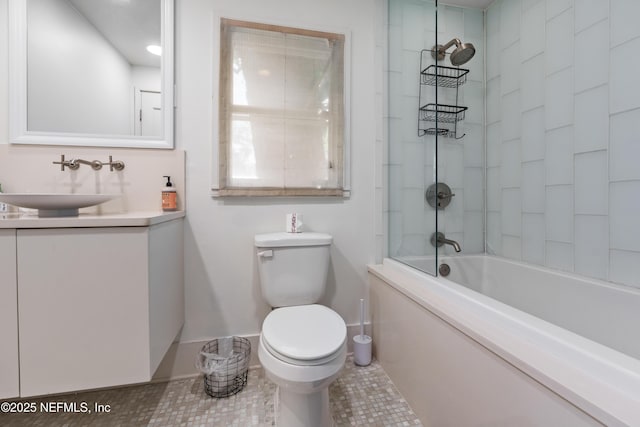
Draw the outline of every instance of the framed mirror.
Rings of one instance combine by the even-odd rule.
[[[17,144],[157,148],[174,148],[174,0],[9,0],[10,116],[10,143]]]

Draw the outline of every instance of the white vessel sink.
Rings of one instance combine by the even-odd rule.
[[[16,206],[25,208],[38,209],[38,213],[39,217],[50,217],[77,216],[79,208],[94,206],[110,200],[119,196],[115,195],[95,194],[68,194],[46,193],[6,193],[0,195],[0,202],[7,203]]]

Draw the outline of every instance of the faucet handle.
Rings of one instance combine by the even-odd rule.
[[[118,171],[122,171],[125,167],[125,165],[123,161],[113,161],[111,154],[109,157],[109,161],[108,163],[110,167],[110,171],[114,171],[114,170]]]
[[[65,171],[65,167],[69,167],[72,170],[76,170],[80,167],[80,163],[73,159],[69,161],[65,161],[65,156],[63,153],[61,156],[61,160],[58,162],[54,161],[53,164],[60,164],[61,166],[61,171]]]

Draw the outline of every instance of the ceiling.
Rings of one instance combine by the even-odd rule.
[[[161,0],[67,0],[132,64],[156,67],[160,67],[160,57],[146,51],[146,46],[152,44],[161,45]]]
[[[494,0],[447,0],[443,1],[439,1],[438,4],[444,4],[465,7],[484,9],[488,7]]]

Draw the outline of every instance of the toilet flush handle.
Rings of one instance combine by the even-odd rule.
[[[273,250],[267,250],[263,251],[260,251],[257,253],[258,257],[263,258],[270,257],[268,258],[273,257]]]

